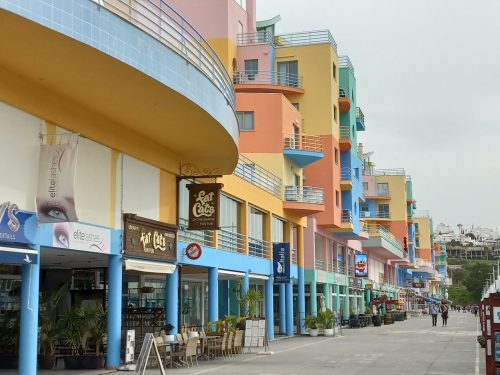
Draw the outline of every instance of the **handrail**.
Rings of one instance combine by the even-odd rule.
[[[188,230],[188,220],[183,218],[179,218],[179,222],[178,239],[185,242],[195,242],[199,243],[204,246],[213,246],[214,242],[214,230]]]
[[[342,223],[351,223],[353,222],[352,211],[350,210],[342,210]]]
[[[99,0],[100,5],[157,39],[162,43],[172,49],[189,62],[211,80],[226,98],[231,107],[235,110],[235,92],[232,84],[232,80],[224,65],[217,54],[210,45],[193,26],[174,9],[163,0]]]
[[[323,146],[322,137],[317,135],[295,134],[284,134],[284,149],[297,150],[309,151],[316,152],[323,152]]]
[[[281,34],[274,37],[274,44],[276,48],[298,46],[315,44],[330,43],[334,50],[337,51],[337,44],[329,30],[318,30],[316,31],[302,32]]]
[[[293,201],[306,203],[323,204],[324,202],[324,193],[323,188],[319,188],[308,186],[302,186],[290,185],[285,187],[285,201]]]
[[[273,45],[273,37],[272,33],[268,30],[258,30],[260,31],[245,33],[241,33],[237,35],[238,46],[250,45],[261,44],[268,44]]]
[[[380,225],[375,224],[372,224],[368,225],[368,232],[370,237],[381,237],[396,247],[401,251],[402,251],[403,247],[400,241],[388,230],[384,227]]]
[[[298,260],[297,249],[292,248],[290,249],[291,253],[291,256],[292,264],[298,264]]]
[[[281,198],[281,193],[282,179],[263,168],[251,160],[240,154],[239,157],[238,163],[233,173],[235,175],[255,185],[280,198]]]
[[[218,241],[217,246],[218,249],[233,252],[246,253],[246,236],[242,234],[235,232],[229,231],[224,229],[220,229],[217,234]]]
[[[350,139],[351,137],[351,130],[349,126],[340,126],[340,138],[343,139]]]
[[[233,84],[266,84],[280,86],[292,87],[299,88],[303,88],[303,77],[300,75],[289,73],[278,72],[272,71],[234,71],[233,74]]]
[[[364,221],[360,221],[359,224],[360,232],[368,232],[368,224]]]
[[[324,270],[325,270],[325,262],[323,260],[319,259],[315,259],[315,269]]]
[[[341,170],[341,180],[347,181],[351,181],[352,179],[352,171],[350,167],[342,167]]]
[[[354,76],[354,72],[355,73],[353,64],[351,63],[350,58],[346,55],[342,55],[344,56],[339,56],[339,67],[342,68],[349,68]]]
[[[390,214],[389,212],[381,211],[377,212],[369,211],[361,211],[361,218],[379,218],[388,219],[390,218]]]
[[[405,176],[405,170],[402,168],[396,168],[392,169],[374,169],[373,171],[373,175],[377,176],[392,175],[401,175]]]
[[[250,255],[262,258],[269,258],[271,254],[271,250],[272,246],[271,242],[259,239],[258,239],[248,236],[248,241],[249,255]]]

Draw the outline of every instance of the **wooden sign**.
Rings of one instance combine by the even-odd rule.
[[[223,184],[217,183],[211,183],[209,184],[188,184],[186,186],[189,191],[189,217],[188,230],[215,230],[219,229],[219,197]]]

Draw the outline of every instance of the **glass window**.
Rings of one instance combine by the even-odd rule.
[[[378,208],[379,217],[384,218],[389,218],[389,204],[380,204],[379,203]]]
[[[336,206],[339,207],[340,201],[340,195],[338,190],[336,190],[335,195]]]
[[[299,103],[292,103],[292,107],[293,105],[297,110],[301,110],[300,109]]]
[[[285,238],[284,232],[285,226],[285,221],[282,220],[274,216],[272,218],[272,242],[284,242]]]
[[[414,224],[415,229],[415,233],[419,233],[419,224],[417,223]]]
[[[389,188],[388,183],[377,183],[377,191],[378,195],[383,196],[389,196]]]
[[[354,168],[354,172],[355,178],[359,179],[359,168]]]
[[[248,237],[248,241],[249,251],[250,255],[259,256],[263,256],[264,250],[264,218],[266,214],[262,211],[250,206],[249,209]]]
[[[253,111],[251,112],[237,112],[237,117],[239,125],[239,129],[243,131],[254,130],[254,113]]]
[[[237,201],[221,193],[220,202],[220,230],[218,234],[218,241],[220,247],[226,250],[236,252],[245,250],[241,240],[241,236],[239,234],[240,226],[239,228],[240,203]]]
[[[333,63],[332,66],[333,77],[336,82],[337,79],[337,67],[335,63]]]
[[[334,119],[336,123],[338,120],[338,110],[336,105],[335,104],[333,108],[334,112]]]
[[[258,59],[249,59],[251,60],[246,60],[244,61],[245,71],[246,76],[248,80],[255,80],[255,76],[258,72]]]
[[[368,189],[368,182],[363,182],[363,190],[365,193]]]
[[[298,87],[298,61],[288,61],[284,62],[277,62],[278,71],[278,75],[277,80],[279,85],[285,86]]]
[[[336,148],[334,148],[334,156],[335,162],[338,166],[339,157],[338,159],[338,149]]]

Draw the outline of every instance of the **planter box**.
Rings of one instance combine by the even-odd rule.
[[[98,369],[104,367],[104,356],[88,355],[79,355],[77,356],[64,356],[65,369]]]

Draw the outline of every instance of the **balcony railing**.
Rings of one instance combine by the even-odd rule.
[[[341,180],[346,181],[351,181],[352,179],[352,172],[351,168],[347,167],[342,167],[341,170]]]
[[[254,238],[249,236],[248,239],[249,255],[250,255],[262,258],[269,258],[271,253],[271,249],[272,247],[270,242],[268,241],[263,240]]]
[[[299,186],[291,185],[289,186],[285,186],[285,197],[284,197],[286,201],[293,201],[305,203],[324,204],[324,193],[323,188],[319,188],[307,186]]]
[[[342,210],[342,223],[351,223],[353,222],[352,211],[350,210]]]
[[[345,274],[345,265],[342,263],[338,263],[335,268],[336,268],[336,272],[341,274]]]
[[[413,217],[416,218],[430,218],[430,214],[429,211],[419,210],[418,211],[414,211]]]
[[[364,114],[361,109],[360,107],[356,107],[356,117],[360,119],[364,124],[365,122],[365,118]]]
[[[348,265],[347,271],[347,275],[352,276],[354,276],[354,267],[352,265]]]
[[[400,241],[388,230],[384,227],[380,225],[368,225],[368,232],[370,237],[381,237],[402,251],[403,247]]]
[[[242,33],[237,35],[238,41],[238,45],[241,46],[247,45],[264,44],[273,44],[273,37],[272,33],[267,30],[258,31],[249,33]]]
[[[298,88],[303,88],[303,77],[299,75],[288,73],[265,71],[246,72],[244,71],[237,71],[233,73],[233,80],[234,84],[257,84],[274,85],[291,87]]]
[[[353,65],[350,60],[348,56],[344,55],[343,56],[339,56],[339,67],[342,68],[349,68],[351,71],[353,75],[354,73],[354,69]]]
[[[421,259],[416,259],[416,265],[420,267],[424,267],[433,268],[433,263],[430,261],[426,260],[419,258]]]
[[[299,150],[315,152],[322,152],[323,150],[322,136],[299,134],[301,135],[291,134],[284,134],[284,149]]]
[[[343,139],[350,139],[351,137],[351,131],[350,127],[342,126],[340,128],[340,138]]]
[[[246,241],[245,235],[238,233],[222,229],[218,231],[218,243],[217,248],[231,252],[246,253],[245,243]]]
[[[337,45],[334,39],[329,30],[320,30],[316,31],[304,32],[281,34],[274,37],[274,44],[276,48],[308,45],[315,44],[330,43],[334,50],[337,51]]]
[[[188,220],[186,219],[179,218],[179,224],[178,237],[179,241],[190,242],[196,242],[204,246],[213,246],[214,242],[214,231],[212,230],[199,231],[187,230],[188,224]]]
[[[360,232],[368,232],[368,224],[364,221],[360,221],[359,225],[360,227]]]
[[[265,190],[274,195],[281,198],[281,190],[282,182],[280,178],[260,166],[251,160],[240,154],[238,163],[234,171],[235,175]]]
[[[189,22],[185,19],[163,0],[141,0],[98,0],[99,4],[139,28],[176,52],[204,74],[223,94],[234,110],[235,106],[235,95],[231,78],[217,54],[208,43]]]
[[[315,269],[324,270],[326,270],[325,263],[324,261],[320,259],[316,259],[315,262]]]
[[[401,168],[396,168],[394,169],[374,169],[373,171],[373,175],[378,176],[384,176],[388,175],[392,176],[397,175],[401,175],[405,176],[405,170]]]
[[[374,212],[372,211],[361,211],[361,218],[373,218],[390,219],[390,213],[385,211]]]

